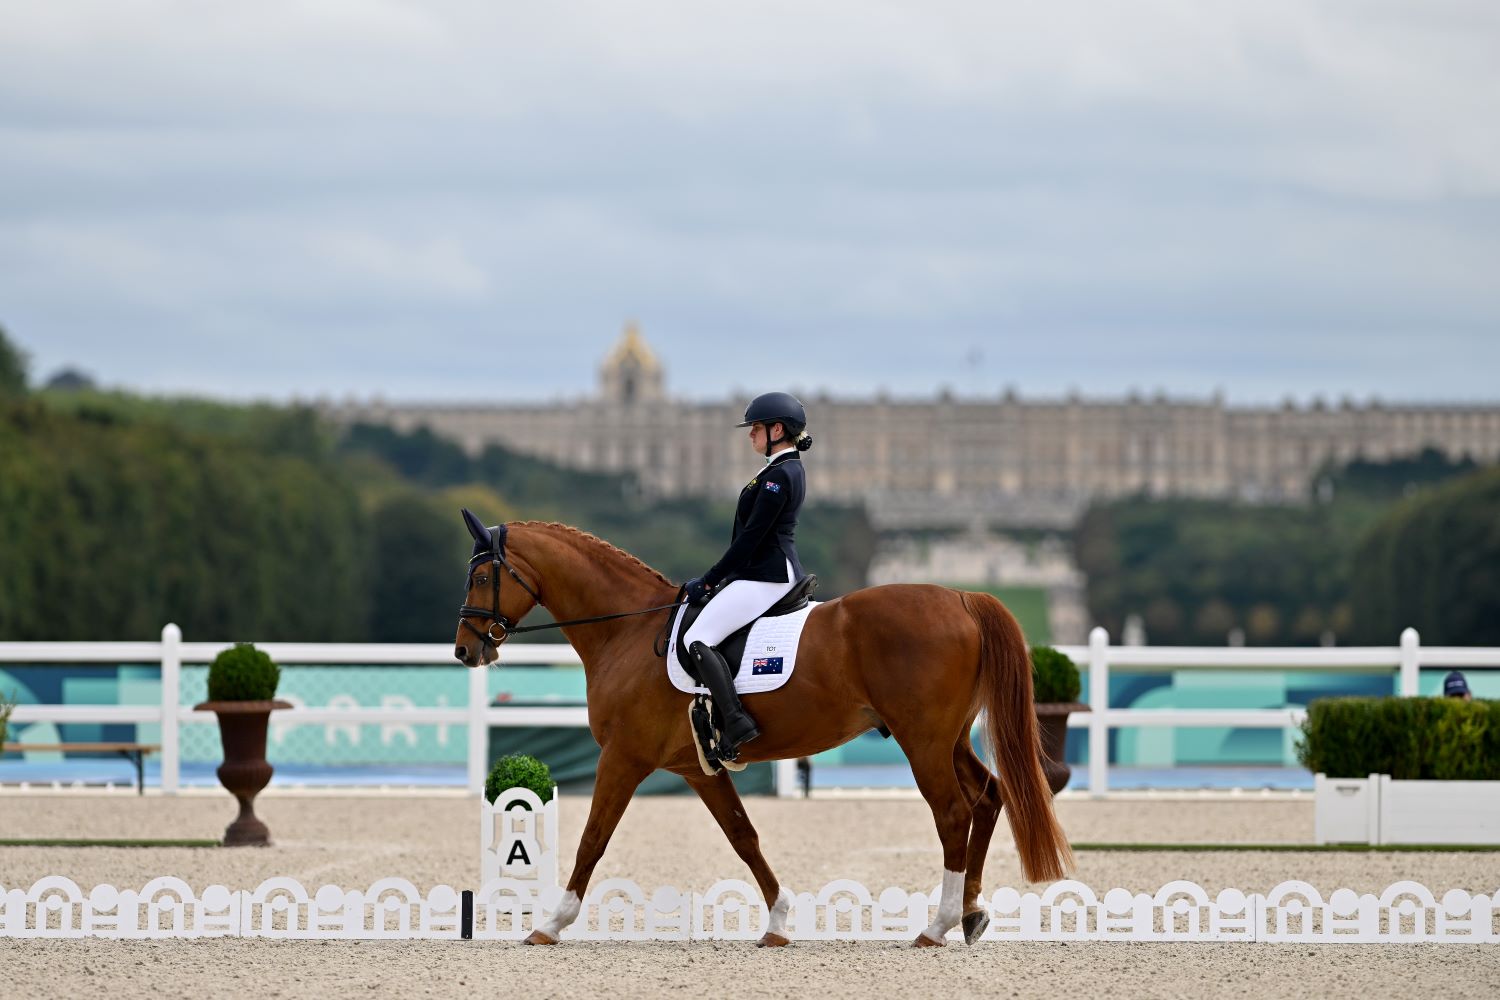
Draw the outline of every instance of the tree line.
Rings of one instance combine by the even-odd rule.
[[[1450,461],[1434,449],[1421,454],[1386,462],[1360,461],[1320,471],[1312,487],[1314,501],[1305,505],[1256,505],[1225,501],[1125,498],[1092,506],[1074,532],[1075,554],[1088,579],[1088,605],[1093,618],[1118,637],[1129,614],[1141,615],[1148,640],[1155,644],[1222,644],[1236,628],[1253,644],[1314,644],[1330,636],[1340,643],[1394,645],[1402,628],[1414,625],[1427,643],[1500,643],[1500,506],[1494,470],[1479,469],[1471,460]]]
[[[234,404],[94,391],[29,391],[24,356],[0,329],[0,639],[153,639],[166,621],[176,621],[190,638],[325,641],[441,641],[451,634],[470,542],[456,512],[467,505],[490,523],[525,518],[563,521],[602,536],[679,581],[707,569],[728,543],[734,499],[649,501],[629,476],[573,471],[493,445],[475,456],[424,428],[402,433],[383,425],[336,426],[306,407]],[[1090,615],[1119,636],[1127,614],[1141,614],[1151,642],[1221,644],[1233,628],[1257,644],[1312,643],[1331,633],[1341,642],[1391,644],[1405,625],[1418,627],[1427,643],[1500,645],[1500,472],[1430,452],[1392,462],[1360,462],[1319,472],[1310,505],[1283,506],[1136,497],[1095,504],[1073,533],[1077,560],[1087,576]],[[876,535],[862,507],[811,502],[804,510],[798,545],[825,599],[864,585]]]
[[[0,639],[152,639],[168,620],[180,624],[188,638],[323,641],[444,641],[452,635],[471,541],[457,514],[466,505],[490,523],[519,519],[560,520],[602,536],[678,580],[701,572],[723,553],[732,521],[731,502],[645,500],[629,477],[573,471],[493,446],[475,457],[423,428],[406,434],[378,425],[336,426],[308,408],[151,398],[113,391],[27,391],[23,355],[0,334]],[[825,598],[862,585],[874,550],[874,533],[862,508],[810,503],[798,542]]]
[[[354,485],[335,468],[263,449],[245,437],[200,435],[161,423],[127,418],[105,406],[59,412],[38,398],[0,402],[0,635],[9,640],[154,638],[169,620],[194,638],[338,639],[357,638],[370,619],[360,570],[363,511]]]
[[[1475,472],[1397,505],[1364,537],[1354,555],[1351,584],[1355,634],[1364,637],[1389,634],[1394,625],[1415,627],[1427,644],[1500,646],[1500,468]]]

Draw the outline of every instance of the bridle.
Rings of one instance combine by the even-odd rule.
[[[492,568],[491,579],[492,608],[485,608],[464,604],[459,609],[460,624],[476,635],[485,648],[498,648],[498,644],[513,634],[549,627],[545,625],[521,628],[501,613],[499,568],[503,568],[538,604],[542,603],[539,594],[520,575],[506,558],[504,550],[507,528],[504,524],[489,528],[489,547],[476,553],[469,562],[468,581],[471,585],[475,569],[487,560]],[[470,618],[482,618],[490,623],[481,631]],[[498,625],[501,635],[497,638],[493,633]],[[466,595],[469,588],[466,584]]]
[[[476,568],[487,560],[492,568],[491,577],[492,607],[487,608],[464,604],[459,607],[459,624],[474,634],[486,649],[498,649],[499,644],[513,635],[549,629],[602,622],[646,614],[682,606],[684,590],[680,588],[674,603],[645,609],[529,626],[522,626],[503,615],[500,610],[500,575],[496,567],[501,568],[529,594],[537,605],[542,603],[539,592],[526,582],[507,559],[504,551],[508,528],[504,524],[487,528],[488,546],[481,549],[485,539],[476,540],[476,552],[470,559],[467,579],[470,585]],[[477,627],[470,618],[480,618],[490,623],[483,629]],[[494,631],[498,627],[500,633],[497,638]],[[466,584],[466,595],[470,587]]]

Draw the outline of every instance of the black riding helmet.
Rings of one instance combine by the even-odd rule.
[[[807,423],[806,413],[802,403],[788,392],[771,392],[756,396],[746,408],[743,421],[735,426],[743,428],[756,423],[770,423],[779,421],[802,429]]]
[[[746,408],[743,421],[736,427],[746,427],[759,423],[769,425],[778,422],[783,423],[788,435],[776,441],[767,440],[766,451],[767,456],[773,446],[789,440],[795,441],[799,450],[805,450],[811,445],[811,437],[802,435],[808,421],[804,405],[794,396],[785,392],[769,392],[756,396]]]

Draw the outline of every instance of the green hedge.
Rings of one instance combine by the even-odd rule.
[[[1500,780],[1500,701],[1480,700],[1469,702],[1451,698],[1384,698],[1324,698],[1311,703],[1297,750],[1299,761],[1313,772],[1339,778],[1365,777],[1372,773],[1387,774],[1396,779],[1463,780]]]

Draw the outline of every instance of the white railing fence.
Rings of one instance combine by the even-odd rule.
[[[160,663],[161,697],[159,705],[18,705],[11,717],[13,726],[34,722],[154,724],[161,726],[160,789],[167,795],[180,790],[180,725],[216,722],[215,714],[181,705],[181,667],[186,664],[209,664],[228,643],[184,642],[176,624],[164,626],[160,642],[0,642],[0,663]],[[297,707],[276,712],[275,722],[295,724],[460,724],[467,728],[467,790],[480,795],[487,772],[488,726],[587,726],[587,709],[582,706],[493,706],[488,703],[486,671],[474,668],[468,672],[468,695],[466,707],[379,707],[339,708]],[[279,663],[303,666],[342,665],[458,667],[451,644],[342,644],[257,642],[257,646]],[[498,664],[582,665],[577,653],[567,644],[503,645]]]
[[[1108,792],[1108,737],[1110,729],[1136,726],[1289,728],[1299,726],[1307,713],[1301,709],[1128,709],[1109,706],[1110,669],[1127,667],[1132,673],[1177,670],[1298,670],[1398,675],[1398,694],[1417,695],[1419,670],[1445,668],[1500,668],[1500,648],[1422,647],[1416,630],[1404,630],[1396,647],[1111,647],[1106,630],[1094,628],[1088,645],[1058,647],[1088,671],[1088,712],[1072,714],[1068,726],[1088,729],[1089,794],[1098,798]],[[227,644],[184,641],[176,624],[166,625],[159,642],[0,642],[0,663],[160,663],[161,700],[159,705],[18,705],[11,719],[15,726],[35,722],[154,724],[161,726],[160,791],[173,795],[179,790],[180,726],[216,721],[214,715],[180,705],[182,665],[209,663]],[[277,713],[276,721],[297,724],[447,724],[467,727],[467,788],[472,795],[481,794],[488,764],[488,726],[587,726],[587,709],[582,706],[512,706],[488,704],[487,672],[475,668],[468,673],[468,698],[466,707],[293,708]],[[350,664],[455,667],[452,644],[366,644],[258,643],[277,662],[302,666]],[[503,645],[499,664],[580,666],[578,654],[567,644]],[[778,795],[795,795],[795,762],[781,761],[775,774]]]
[[[1416,629],[1402,630],[1398,647],[1186,647],[1110,646],[1106,629],[1093,628],[1087,647],[1067,646],[1058,648],[1088,669],[1088,702],[1092,711],[1072,714],[1068,726],[1088,729],[1088,771],[1090,796],[1101,797],[1108,792],[1108,730],[1134,726],[1286,728],[1299,727],[1307,715],[1305,709],[1118,709],[1109,707],[1109,682],[1111,667],[1127,668],[1133,673],[1179,670],[1296,670],[1397,675],[1396,693],[1405,698],[1419,694],[1419,674],[1422,669],[1500,668],[1500,647],[1423,647]]]

